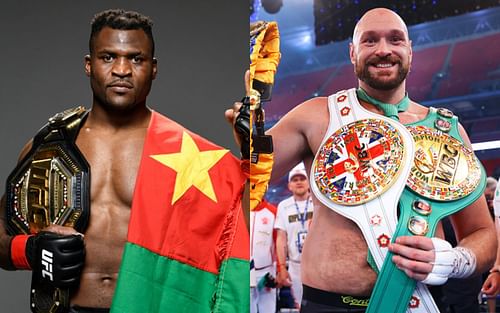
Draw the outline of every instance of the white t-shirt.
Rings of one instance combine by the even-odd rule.
[[[494,214],[496,217],[500,217],[500,182],[498,183],[497,184],[496,189],[494,195],[493,204],[494,210]]]
[[[250,229],[251,251],[251,258],[254,262],[255,269],[258,269],[270,266],[274,263],[272,258],[274,243],[273,236],[275,217],[275,213],[267,208],[264,208],[257,211],[250,211]]]
[[[313,215],[313,205],[311,197],[303,201],[295,201],[292,196],[279,203],[278,207],[277,216],[274,228],[286,231],[287,235],[288,257],[291,260],[295,262],[300,262],[301,250],[309,228],[309,225]]]

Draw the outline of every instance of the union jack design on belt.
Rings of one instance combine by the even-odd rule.
[[[366,202],[383,193],[395,180],[401,166],[404,154],[404,148],[402,138],[398,131],[390,124],[383,120],[375,119],[363,119],[351,123],[339,129],[330,136],[322,146],[314,164],[314,179],[320,191],[332,201],[342,205],[358,205]]]

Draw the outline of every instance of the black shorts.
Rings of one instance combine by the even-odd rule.
[[[107,308],[92,308],[86,307],[72,306],[69,311],[68,313],[109,313],[111,309]]]
[[[359,312],[365,312],[367,308],[369,300],[369,297],[363,297],[343,295],[322,290],[303,285],[303,294],[300,312],[303,313],[336,313]]]

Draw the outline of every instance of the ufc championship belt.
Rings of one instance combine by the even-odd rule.
[[[22,234],[35,234],[51,224],[73,227],[78,231],[83,233],[87,226],[90,215],[90,169],[89,165],[77,147],[75,141],[83,121],[87,115],[87,111],[82,106],[55,114],[34,138],[31,150],[19,163],[8,178],[6,186],[6,211],[8,226],[8,230],[11,235]],[[33,274],[32,279],[30,300],[32,312],[41,313],[52,313],[67,312],[69,308],[70,290],[55,288],[49,284],[41,281]],[[51,267],[49,263],[45,261],[45,267]]]
[[[433,237],[439,220],[464,208],[472,203],[483,194],[486,182],[484,170],[472,151],[464,145],[463,141],[458,132],[457,119],[450,110],[430,108],[428,116],[423,120],[407,126],[413,137],[416,147],[414,163],[404,191],[400,200],[401,211],[398,224],[394,238],[401,236],[416,235]],[[367,312],[399,313],[404,312],[439,312],[437,308],[428,305],[428,301],[422,297],[426,296],[427,289],[425,285],[410,278],[402,271],[398,269],[392,261],[393,254],[389,252],[381,270],[371,297]],[[411,295],[417,284],[417,292]]]
[[[332,95],[328,99],[328,106],[330,114],[330,122],[326,134],[314,160],[311,171],[311,189],[319,201],[332,210],[355,222],[361,230],[377,268],[381,268],[397,223],[397,206],[399,197],[403,190],[413,162],[414,142],[410,133],[403,125],[389,118],[366,110],[359,104],[355,88]]]

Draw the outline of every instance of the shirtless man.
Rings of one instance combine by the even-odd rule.
[[[302,254],[302,279],[304,290],[301,312],[343,312],[341,295],[348,295],[360,299],[369,297],[376,281],[377,276],[367,262],[367,246],[361,232],[354,223],[323,205],[317,198],[313,197],[315,215]],[[350,57],[361,88],[370,96],[380,101],[390,104],[396,104],[405,97],[405,78],[410,69],[412,57],[412,50],[406,25],[398,15],[387,9],[378,8],[367,12],[359,21],[354,31],[353,40],[350,46]],[[307,101],[299,105],[282,118],[268,133],[273,136],[274,150],[273,178],[278,178],[284,175],[293,165],[303,161],[309,173],[315,155],[319,148],[327,130],[329,122],[329,113],[327,105],[327,98],[319,97]],[[468,248],[475,255],[477,263],[474,273],[479,274],[490,267],[494,259],[494,253],[496,245],[494,228],[488,215],[484,196],[451,217],[460,246]],[[400,237],[395,244],[390,245],[389,249],[396,254],[393,258],[394,263],[410,277],[420,281],[424,280],[432,270],[435,256],[431,239],[419,236]],[[421,120],[428,114],[428,108],[411,101],[408,110],[399,113],[399,121],[404,124]],[[382,110],[368,102],[360,101],[362,106],[372,112],[383,114]],[[460,133],[470,147],[470,143],[464,130],[460,125]],[[225,115],[230,120],[232,111],[228,110]],[[365,308],[360,308],[358,312],[363,312]],[[341,304],[336,306],[331,303]]]
[[[172,150],[186,137],[195,148],[198,142],[205,144],[200,155],[214,146],[194,135],[173,122],[151,110],[145,102],[157,72],[157,61],[154,57],[154,41],[152,33],[152,21],[147,17],[135,12],[119,10],[109,10],[97,14],[93,20],[89,44],[90,54],[85,57],[85,73],[89,77],[93,95],[92,107],[78,133],[75,143],[91,167],[90,219],[83,238],[73,228],[53,225],[44,229],[45,235],[25,236],[24,244],[17,239],[23,235],[11,236],[6,233],[5,206],[5,196],[2,201],[0,216],[0,266],[5,269],[29,269],[40,263],[40,250],[47,245],[57,246],[56,240],[67,240],[66,249],[74,254],[71,260],[65,260],[66,269],[60,269],[58,262],[65,257],[54,257],[54,285],[56,272],[67,277],[60,285],[72,288],[70,312],[108,312],[114,295],[128,229],[136,180],[141,162],[142,152],[155,130],[148,131],[149,124],[155,122],[158,128],[165,129],[170,135],[168,143]],[[204,207],[207,215],[202,222],[189,224],[193,218],[187,217],[165,219],[157,218],[164,227],[172,229],[176,220],[186,228],[204,227],[212,232],[202,231],[203,237],[208,239],[198,246],[196,256],[185,255],[191,274],[202,273],[208,282],[198,281],[192,293],[201,301],[192,305],[194,311],[202,310],[193,305],[205,306],[203,310],[209,310],[208,306],[217,306],[223,292],[217,281],[223,282],[224,278],[217,278],[218,262],[226,260],[207,260],[203,273],[201,266],[191,265],[208,251],[215,258],[220,256],[211,251],[211,237],[216,241],[224,234],[227,243],[235,246],[232,229],[240,222],[225,220],[225,215],[238,217],[238,205],[233,197],[231,205],[235,208],[231,215],[224,196],[218,195],[217,201],[203,198],[213,202],[213,207]],[[194,213],[197,195],[191,197],[184,207]],[[242,302],[232,301],[225,296],[225,308],[240,306]],[[222,148],[219,158],[213,160],[234,160]],[[216,246],[221,249],[220,255],[226,257],[234,249]],[[31,142],[21,152],[21,160],[30,151]],[[217,217],[219,223],[201,223],[210,219],[211,214]],[[163,194],[154,195],[161,200],[170,192],[166,189]],[[242,255],[241,263],[248,270],[248,263]],[[194,172],[204,179],[203,168]],[[146,282],[137,288],[150,290]],[[127,312],[145,312],[141,309],[127,309]],[[243,177],[240,185],[235,184],[237,191],[243,186]],[[169,249],[170,256],[178,252],[174,249]],[[172,195],[164,202],[173,203]],[[144,303],[142,298],[129,301]],[[184,309],[177,305],[171,311]],[[236,180],[226,176],[227,182]],[[165,302],[157,310],[164,310]],[[210,164],[205,171],[215,168]],[[204,181],[206,185],[212,188],[211,183]],[[191,188],[186,193],[198,191]],[[234,289],[239,287],[225,283]],[[145,305],[150,310],[155,306]],[[248,293],[248,282],[244,290]],[[167,187],[174,189],[173,183]],[[176,260],[167,259],[172,263]]]
[[[75,142],[92,169],[91,190],[91,212],[90,221],[85,232],[85,263],[76,262],[81,272],[79,287],[71,297],[72,312],[80,312],[80,308],[110,308],[115,287],[123,249],[126,240],[130,210],[136,177],[142,149],[152,111],[146,105],[146,99],[157,71],[157,63],[154,57],[154,43],[151,30],[151,22],[145,17],[138,14],[123,14],[128,22],[122,22],[121,26],[112,25],[109,21],[117,18],[118,12],[104,12],[94,18],[89,44],[90,54],[85,57],[85,73],[89,76],[93,94],[92,108]],[[4,227],[5,223],[4,202],[2,204],[0,235],[0,265],[6,269],[12,269],[9,246],[12,237],[7,235]],[[78,233],[72,228],[52,225],[44,230],[67,236]],[[31,142],[21,151],[21,160],[31,148]],[[74,279],[78,281],[77,270]]]

